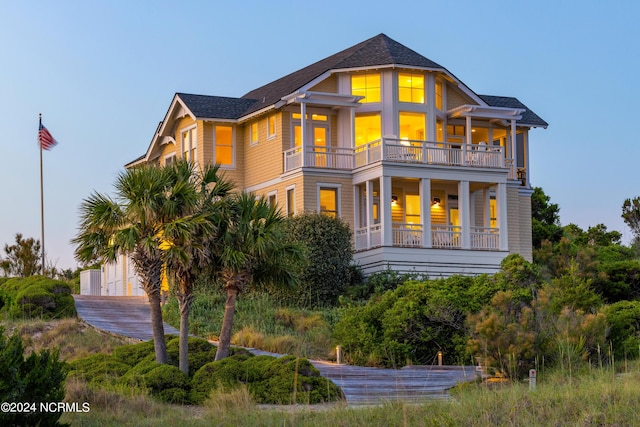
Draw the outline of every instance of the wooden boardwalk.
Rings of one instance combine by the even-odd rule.
[[[433,366],[422,366],[406,367],[400,370],[352,366],[312,360],[313,364],[323,376],[330,379],[342,389],[349,405],[376,404],[394,401],[417,402],[433,399],[450,399],[447,390],[458,383],[476,380],[479,375],[475,367]],[[103,297],[74,295],[78,316],[94,327],[117,334],[141,340],[152,340],[148,302],[147,297]],[[179,331],[165,323],[165,333],[178,335]],[[257,354],[265,354],[278,355],[257,350],[248,349]]]

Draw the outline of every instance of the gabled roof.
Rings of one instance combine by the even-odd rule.
[[[329,71],[350,68],[360,68],[387,65],[402,65],[445,70],[443,67],[383,34],[378,35],[310,65],[245,94],[242,98],[260,100],[245,113],[247,114],[276,103],[284,96],[292,93]]]
[[[200,95],[194,94],[176,93],[176,95],[184,104],[187,109],[198,119],[236,119],[242,116],[252,105],[256,103],[256,99],[223,97],[217,96]]]
[[[477,95],[490,106],[496,107],[517,108],[526,110],[522,114],[522,118],[518,120],[518,124],[526,126],[541,127],[546,128],[549,124],[541,118],[515,97],[510,97],[486,95]]]

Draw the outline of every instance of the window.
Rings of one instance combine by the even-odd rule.
[[[268,129],[267,136],[268,138],[272,138],[276,136],[276,119],[275,115],[270,115],[267,119],[267,131]]]
[[[233,155],[233,128],[230,126],[215,126],[214,157],[214,163],[218,163],[223,166],[233,166],[234,162]]]
[[[405,213],[405,222],[408,224],[420,224],[421,218],[421,208],[420,195],[412,194],[406,194],[405,199],[405,206],[406,204]]]
[[[365,96],[360,102],[363,103],[369,103],[380,102],[381,98],[380,76],[379,72],[374,74],[356,74],[351,76],[352,95],[357,96]]]
[[[308,126],[312,129],[313,137],[312,145],[317,145],[324,146],[328,145],[329,129],[328,120],[328,116],[323,114],[311,114],[311,122]],[[300,121],[302,115],[299,113],[292,113],[293,129],[292,138],[293,136],[292,147],[299,147],[302,142],[302,129]],[[304,118],[308,120],[309,117],[308,113]]]
[[[267,195],[268,202],[271,207],[277,207],[277,192],[275,191],[271,192],[270,191]]]
[[[250,131],[250,144],[257,144],[259,140],[258,126],[258,122],[255,122],[251,124]]]
[[[442,81],[436,81],[435,88],[435,101],[436,107],[439,111],[443,109],[443,86]]]
[[[176,156],[174,153],[169,155],[164,158],[164,164],[165,166],[169,166],[174,163],[175,163],[176,157]]]
[[[425,121],[426,115],[423,113],[418,113],[400,112],[399,117],[399,124],[400,138],[403,140],[424,140],[426,135],[425,128]]]
[[[197,147],[196,128],[194,127],[189,129],[188,129],[181,132],[182,140],[182,153],[184,159],[193,162],[197,162]]]
[[[424,93],[425,95],[424,86],[424,74],[408,73],[398,73],[398,99],[400,102],[417,103],[424,104],[425,100]]]
[[[465,127],[462,125],[447,125],[447,138],[448,142],[463,143],[465,142]]]
[[[378,113],[372,114],[355,115],[355,144],[358,146],[380,139],[382,134],[381,127],[381,115]]]
[[[339,214],[338,209],[338,192],[339,188],[335,187],[319,187],[319,213],[332,217],[338,217]]]
[[[328,116],[323,114],[312,114],[310,118],[314,121],[325,121],[325,123],[328,119]],[[295,120],[300,120],[301,118],[301,114],[299,113],[292,113],[292,119]],[[308,119],[308,114],[306,114],[304,119]]]
[[[443,120],[441,119],[436,119],[436,141],[439,142],[443,142],[444,140],[444,127]]]
[[[286,189],[287,212],[287,216],[290,217],[294,216],[295,212],[295,187],[290,187]]]

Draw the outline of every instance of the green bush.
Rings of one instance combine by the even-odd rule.
[[[288,235],[292,242],[303,245],[305,249],[305,263],[299,266],[300,273],[299,288],[288,297],[307,307],[313,307],[332,306],[337,304],[338,298],[352,281],[353,269],[351,265],[353,257],[350,226],[340,218],[333,218],[326,215],[308,213],[287,219]]]
[[[189,337],[188,340],[188,352],[189,372],[195,372],[204,365],[214,360],[217,349],[218,348],[203,338]],[[179,365],[179,338],[175,337],[167,341],[167,351],[170,364]]]
[[[640,301],[620,301],[603,308],[609,329],[609,339],[611,343],[615,357],[621,359],[638,358],[640,350]]]
[[[189,379],[178,367],[166,364],[162,364],[157,366],[145,374],[143,378],[144,384],[150,391],[151,395],[156,397],[163,402],[172,403],[187,403],[188,399]]]
[[[101,353],[99,353],[84,358],[78,359],[70,363],[71,370],[69,373],[70,376],[79,377],[85,379],[89,384],[100,385],[114,384],[131,369],[131,365],[125,363],[113,356]]]
[[[114,357],[131,366],[135,366],[154,352],[154,342],[151,340],[145,342],[120,346],[114,349],[113,354]]]
[[[0,398],[1,402],[30,403],[38,405],[43,402],[62,402],[65,395],[64,383],[68,367],[65,362],[61,361],[57,351],[44,350],[38,353],[33,351],[25,360],[24,349],[21,338],[16,334],[7,339],[4,335],[4,330],[0,326]],[[40,412],[38,407],[35,412],[0,412],[0,424],[7,425],[36,426],[34,425],[51,426],[61,425],[58,422],[62,412]]]
[[[13,318],[42,318],[49,319],[54,318],[71,317],[76,315],[75,306],[68,283],[40,276],[32,276],[25,278],[12,278],[0,285],[2,292],[0,297],[3,301],[1,308]]]
[[[213,390],[220,388],[231,389],[240,383],[246,384],[252,397],[257,403],[268,404],[278,404],[305,403],[312,404],[338,400],[343,398],[341,390],[329,380],[320,376],[319,371],[306,359],[289,356],[278,358],[270,356],[255,356],[244,359],[231,357],[204,365],[193,377],[191,399],[197,403],[203,402]]]

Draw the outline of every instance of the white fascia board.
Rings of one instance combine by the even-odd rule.
[[[521,115],[526,109],[503,107],[494,107],[477,105],[473,105],[465,104],[467,105],[462,105],[447,111],[447,116],[451,118],[464,117],[479,117],[491,119],[519,120],[522,116]]]
[[[236,120],[237,123],[242,123],[249,120],[266,113],[272,110],[274,110],[280,107],[280,101],[279,103],[270,105],[254,112],[247,115],[243,116]]]
[[[175,116],[182,117],[188,114],[195,122],[196,117],[187,107],[177,94],[175,94],[171,104],[160,126],[158,126],[157,130],[152,140],[144,157],[144,161],[148,163],[151,154],[156,145],[161,144],[161,138],[167,136],[173,136],[171,135],[166,135],[165,133],[169,124],[173,125],[174,118]]]

